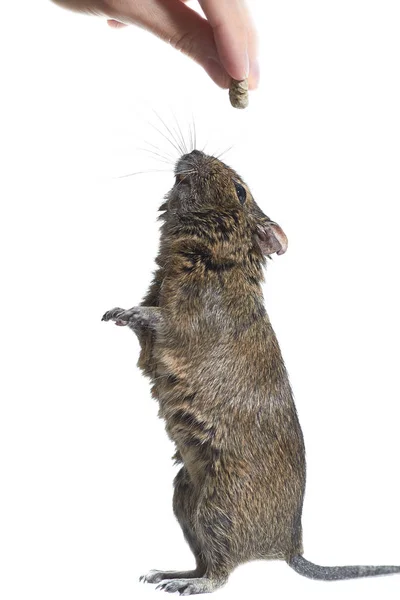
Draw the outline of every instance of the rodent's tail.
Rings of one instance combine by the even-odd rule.
[[[400,573],[400,566],[344,566],[332,567],[320,566],[310,562],[300,555],[294,555],[288,562],[289,566],[293,568],[298,573],[309,578],[319,580],[339,580],[383,575]]]

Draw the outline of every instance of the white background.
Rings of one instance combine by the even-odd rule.
[[[135,366],[139,345],[131,332],[100,322],[103,312],[116,305],[129,307],[139,302],[150,281],[158,241],[157,208],[173,181],[171,172],[152,172],[121,179],[120,174],[171,167],[153,160],[141,149],[147,141],[166,151],[174,150],[152,126],[158,124],[153,108],[172,126],[175,116],[186,131],[193,113],[201,146],[215,153],[235,144],[224,158],[245,177],[262,209],[281,224],[289,237],[289,251],[269,264],[265,289],[266,304],[289,370],[307,445],[308,481],[303,521],[305,557],[321,564],[400,564],[399,409],[399,293],[400,7],[397,0],[279,0],[257,1],[252,4],[261,39],[261,84],[246,112],[233,111],[226,97],[194,63],[140,29],[110,30],[103,20],[67,13],[48,2],[12,2],[2,13],[1,174],[1,404],[0,439],[1,597],[5,600],[117,600],[156,597],[154,588],[137,583],[138,576],[151,568],[191,568],[192,558],[172,514],[172,451],[147,383]],[[261,562],[241,566],[214,597],[281,598],[399,598],[400,577],[323,584],[301,578],[282,562]]]

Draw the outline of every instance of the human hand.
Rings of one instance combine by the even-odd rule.
[[[206,19],[185,4],[186,0],[52,0],[58,5],[78,11],[107,17],[109,25],[117,28],[132,24],[137,25],[151,32],[166,41],[176,49],[188,55],[202,66],[217,85],[228,89],[231,79],[242,80],[248,77],[249,89],[254,89],[258,83],[257,42],[255,29],[244,0],[198,0]]]

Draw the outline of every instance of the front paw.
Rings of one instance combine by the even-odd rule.
[[[102,320],[103,321],[110,321],[110,320],[114,321],[116,325],[120,325],[121,326],[127,325],[127,321],[123,319],[119,318],[125,313],[125,310],[121,308],[117,307],[113,309],[108,311],[103,315]]]
[[[135,331],[145,328],[155,329],[162,319],[162,316],[158,307],[150,307],[136,306],[127,310],[119,308],[115,308],[109,311],[104,314],[102,320],[106,321],[113,320],[118,325],[129,325],[129,327]]]
[[[125,310],[116,313],[116,318],[114,319],[117,324],[129,325],[134,328],[148,326],[149,322],[148,316],[145,308],[138,306]]]

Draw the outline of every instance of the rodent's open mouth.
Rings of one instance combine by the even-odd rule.
[[[179,184],[185,183],[189,183],[189,178],[188,180],[189,174],[186,172],[182,173],[177,173],[176,176],[176,183]]]

